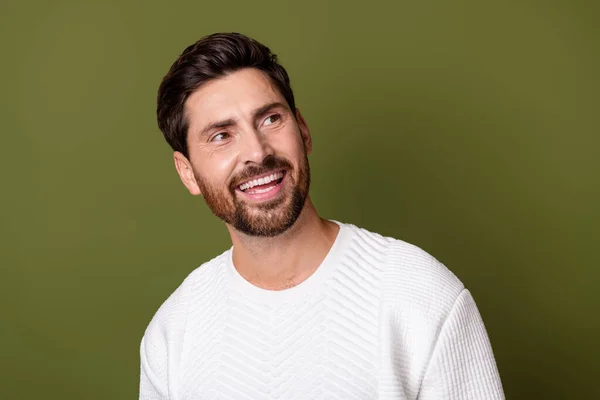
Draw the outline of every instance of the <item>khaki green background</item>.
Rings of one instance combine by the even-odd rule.
[[[194,268],[231,246],[226,231],[199,199],[191,197],[180,183],[172,165],[171,153],[155,124],[155,96],[160,80],[182,49],[206,34],[218,31],[241,31],[271,46],[290,73],[299,105],[312,129],[314,144],[312,197],[323,216],[348,222],[419,245],[452,269],[472,291],[488,328],[507,396],[512,399],[566,399],[599,398],[600,319],[599,315],[600,131],[600,7],[593,1],[268,1],[2,1],[0,7],[1,81],[0,196],[0,399],[136,399],[139,371],[138,347],[146,325],[162,302]]]

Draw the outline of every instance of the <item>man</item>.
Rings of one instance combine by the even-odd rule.
[[[193,271],[157,312],[146,331],[141,344],[140,399],[500,399],[504,397],[491,347],[482,321],[471,294],[453,274],[437,260],[415,246],[344,223],[320,218],[309,196],[310,173],[308,159],[312,146],[309,128],[295,102],[288,75],[267,47],[241,34],[213,34],[186,48],[160,84],[157,109],[159,127],[174,151],[174,162],[181,180],[191,194],[202,196],[213,213],[224,221],[232,240],[232,248]]]

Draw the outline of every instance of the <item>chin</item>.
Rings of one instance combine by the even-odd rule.
[[[232,225],[238,230],[250,236],[265,237],[272,237],[277,236],[285,232],[292,227],[299,217],[304,205],[304,200],[300,197],[295,199],[293,198],[288,201],[274,205],[273,210],[263,210],[245,206],[243,211],[237,214]]]

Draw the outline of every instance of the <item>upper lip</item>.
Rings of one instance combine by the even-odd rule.
[[[280,172],[285,173],[285,170],[281,169],[279,170],[273,170],[269,172],[251,177],[240,182],[235,186],[238,188],[242,185],[248,182],[258,179],[263,178],[267,176],[271,175],[275,173],[279,173]]]

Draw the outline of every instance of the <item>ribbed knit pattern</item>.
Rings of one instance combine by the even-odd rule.
[[[239,275],[232,264],[231,249],[196,269],[159,309],[147,329],[141,344],[140,400],[242,399],[504,399],[491,347],[481,318],[471,295],[448,269],[424,251],[403,241],[384,237],[349,224],[340,224],[340,232],[328,255],[313,275],[299,285],[283,291],[267,291],[254,286]]]

